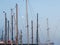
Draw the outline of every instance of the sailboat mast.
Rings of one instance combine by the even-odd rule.
[[[29,30],[28,19],[28,0],[26,0],[26,19],[27,23],[26,21],[27,25],[27,41],[28,45],[29,45]]]
[[[3,12],[5,16],[5,45],[7,44],[7,19],[6,12],[4,10]]]
[[[13,43],[13,9],[11,9],[11,25],[12,35],[11,39]]]
[[[38,12],[37,15],[37,38],[36,36],[37,41],[37,45],[38,45]]]
[[[49,28],[48,21],[48,17],[47,20],[47,33],[48,41],[47,39],[48,45],[49,45],[50,40],[49,33]]]
[[[18,4],[16,4],[16,45],[18,45]]]
[[[32,35],[32,45],[33,45],[33,21],[31,21],[31,25]]]
[[[9,40],[9,19],[8,21],[8,42]]]

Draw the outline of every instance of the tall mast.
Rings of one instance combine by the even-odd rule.
[[[37,45],[38,45],[38,12],[37,14],[37,34],[36,39]]]
[[[8,42],[9,40],[9,19],[8,21]]]
[[[18,45],[18,4],[16,4],[16,45]]]
[[[28,45],[29,45],[29,30],[28,19],[28,0],[26,0],[26,15],[27,27],[27,41]]]
[[[48,39],[47,42],[48,40],[48,45],[49,45],[50,40],[49,33],[49,28],[48,21],[48,17],[47,19],[47,35]]]
[[[31,21],[31,25],[32,35],[32,45],[33,45],[33,21]]]
[[[11,9],[11,25],[12,35],[11,39],[13,43],[13,9]]]
[[[7,21],[6,12],[4,10],[3,12],[5,15],[5,45],[7,44]]]

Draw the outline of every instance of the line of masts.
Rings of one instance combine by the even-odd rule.
[[[26,0],[26,22],[27,26],[26,24],[27,30],[27,44],[29,45],[29,30],[28,17],[28,0]],[[18,4],[16,4],[16,21],[15,19],[16,23],[16,45],[18,45]],[[6,12],[4,10],[3,12],[5,15],[5,45],[6,45],[7,41],[7,21]],[[12,9],[11,10],[11,25],[12,35],[11,39],[13,43],[13,20]],[[38,36],[39,38],[38,31],[38,12],[37,14],[37,28],[36,32],[37,30],[36,37],[36,41],[37,45],[38,45],[38,39],[39,41]],[[31,25],[32,35],[32,45],[33,43],[33,21],[31,21]],[[48,29],[47,27],[48,39],[49,37],[49,31],[48,22],[48,18],[47,21],[47,25]],[[9,19],[8,21],[8,41],[9,39]],[[22,35],[22,32],[21,33]],[[21,38],[22,38],[22,37],[21,36]],[[22,44],[22,43],[21,42],[21,44]]]

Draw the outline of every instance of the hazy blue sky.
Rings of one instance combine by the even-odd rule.
[[[30,43],[31,43],[31,20],[33,20],[34,21],[34,43],[36,43],[36,35],[35,35],[36,34],[36,14],[37,14],[37,11],[39,13],[39,39],[40,39],[40,42],[46,42],[47,39],[47,34],[46,34],[47,31],[46,30],[47,29],[47,26],[46,26],[46,18],[48,18],[49,19],[49,28],[50,28],[50,38],[52,42],[54,42],[55,43],[55,45],[60,45],[60,0],[30,0],[28,1],[28,10],[29,10],[29,13],[28,14],[29,14],[29,34],[30,34]],[[26,41],[26,36],[25,35],[26,35],[26,27],[25,26],[26,26],[26,21],[25,18],[26,18],[26,15],[25,15],[26,13],[25,12],[26,12],[26,7],[25,7],[26,5],[25,5],[26,4],[26,0],[0,0],[0,34],[2,30],[4,30],[4,14],[3,14],[3,11],[6,11],[7,12],[7,17],[8,17],[8,19],[10,21],[10,19],[11,17],[10,17],[11,15],[10,15],[11,12],[10,12],[11,10],[10,10],[12,8],[14,9],[14,12],[15,12],[15,5],[17,3],[19,8],[19,12],[18,13],[19,13],[19,31],[22,29],[23,30],[23,39],[24,40],[23,43],[27,43],[27,41]],[[22,17],[24,17],[22,18]],[[1,35],[1,34],[0,35]]]

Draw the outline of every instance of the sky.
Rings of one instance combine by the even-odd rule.
[[[48,22],[49,22],[49,29],[50,29],[50,39],[51,39],[51,42],[54,42],[55,43],[55,45],[60,45],[60,35],[59,35],[60,34],[60,0],[28,0],[29,35],[30,35],[29,39],[30,38],[30,43],[31,43],[31,20],[33,20],[33,22],[34,23],[33,26],[34,26],[33,29],[34,29],[34,43],[36,43],[36,17],[38,12],[38,18],[39,18],[39,40],[40,40],[40,42],[42,42],[45,43],[47,39],[47,30],[46,29],[47,29],[47,20],[46,19],[48,18]],[[19,26],[19,33],[21,29],[23,33],[23,43],[27,43],[27,40],[26,39],[27,37],[26,37],[26,0],[0,0],[0,24],[1,26],[0,26],[0,35],[1,35],[2,30],[4,30],[4,14],[3,13],[4,10],[7,13],[7,17],[9,21],[11,20],[11,15],[10,14],[11,14],[11,7],[13,10],[15,14],[15,10],[16,8],[15,7],[16,7],[15,5],[16,5],[16,2],[18,4],[18,19],[19,21],[18,21],[18,26]],[[15,38],[15,30],[14,30],[14,38]],[[10,38],[11,38],[11,34],[10,34]],[[10,22],[11,23],[11,22]],[[11,33],[11,32],[10,32]]]

